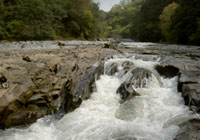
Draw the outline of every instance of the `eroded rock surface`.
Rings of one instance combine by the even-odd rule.
[[[117,52],[112,49],[103,49],[103,45],[92,46],[90,43],[89,47],[85,46],[80,48],[74,47],[68,47],[61,49],[54,49],[56,48],[45,50],[12,50],[10,47],[8,50],[4,49],[0,51],[0,126],[2,128],[10,128],[8,127],[33,123],[39,118],[49,114],[63,111],[70,112],[80,105],[81,101],[88,98],[94,87],[94,82],[103,72],[103,68],[101,62],[102,59]],[[18,43],[14,43],[16,47]],[[4,46],[1,43],[0,47]],[[63,46],[66,46],[65,42]],[[27,47],[23,47],[28,49]]]

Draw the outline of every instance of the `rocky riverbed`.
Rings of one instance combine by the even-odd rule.
[[[136,59],[141,59],[145,61],[160,59],[160,65],[155,67],[158,73],[164,77],[169,77],[178,76],[178,91],[182,93],[186,105],[188,105],[193,112],[200,113],[200,47],[196,46],[187,46],[167,45],[150,43],[118,42],[112,43],[104,41],[39,41],[24,42],[2,43],[0,45],[0,117],[0,127],[5,128],[33,123],[38,119],[46,115],[64,112],[66,113],[72,111],[80,105],[83,100],[90,98],[90,95],[95,89],[94,81],[103,73],[104,69],[103,64],[105,59],[117,54],[125,54],[130,57],[134,55]],[[191,121],[186,125],[187,131],[177,136],[176,140],[195,140],[195,138],[200,138],[200,121],[196,119]],[[109,71],[111,75],[117,71],[113,64],[113,69]]]

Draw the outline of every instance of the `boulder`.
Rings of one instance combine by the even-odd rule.
[[[124,102],[131,99],[135,96],[139,96],[139,94],[135,91],[130,83],[126,83],[126,82],[122,84],[121,85],[117,90],[117,93],[120,94],[121,99],[121,103],[125,103]]]
[[[122,103],[126,101],[127,100],[129,100],[135,96],[139,96],[139,93],[136,92],[134,88],[142,88],[146,87],[146,85],[148,81],[149,80],[150,80],[152,75],[151,71],[148,70],[143,68],[136,68],[131,70],[130,71],[130,76],[128,76],[128,77],[125,81],[125,82],[121,84],[121,86],[117,89],[117,93],[120,94],[121,98],[121,101]],[[131,63],[130,63],[131,65],[133,64]]]
[[[107,68],[105,73],[110,76],[113,76],[117,71],[118,73],[118,64],[117,63],[113,63],[108,67]]]
[[[110,48],[110,44],[106,43],[104,44],[104,48]]]
[[[7,80],[7,79],[4,75],[0,74],[0,84],[2,84],[8,81]]]
[[[134,68],[134,63],[130,61],[126,61],[122,63],[122,66],[124,70],[129,70]]]
[[[25,56],[24,55],[23,60],[27,62],[31,62],[31,60],[29,56]]]
[[[179,70],[179,69],[173,66],[168,65],[166,66],[157,65],[156,67],[155,65],[155,68],[160,75],[167,78],[171,78],[175,76],[178,76]]]
[[[130,83],[136,88],[142,88],[146,87],[146,85],[149,79],[150,81],[152,77],[152,72],[146,69],[142,68],[136,68],[131,71],[131,75],[132,75],[130,79]]]
[[[7,78],[2,74],[0,74],[0,88],[6,89],[10,86],[8,85],[10,84],[6,83],[7,82]]]

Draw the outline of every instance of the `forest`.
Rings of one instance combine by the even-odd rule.
[[[114,6],[109,12],[105,12],[99,9],[99,5],[91,0],[0,0],[0,40],[43,40],[66,39],[83,39],[90,40],[100,38],[129,38],[135,41],[148,42],[157,42],[179,44],[200,45],[200,0],[132,0],[127,3],[127,1],[121,0],[120,4]]]
[[[99,9],[98,4],[94,3],[90,0],[0,0],[0,40],[41,40],[64,39],[69,39],[73,38],[82,39],[93,39],[97,37],[99,26],[98,21],[101,15]]]
[[[122,1],[119,5],[115,5],[107,14],[106,18],[105,37],[115,37],[130,38],[136,41],[147,42],[158,42],[178,44],[183,44],[200,45],[200,0],[133,0],[127,4]]]

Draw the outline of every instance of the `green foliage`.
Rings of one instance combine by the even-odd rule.
[[[99,37],[126,38],[131,38],[135,40],[141,41],[156,42],[163,41],[171,43],[186,44],[200,45],[200,0],[132,0],[128,4],[126,0],[122,0],[120,4],[116,5],[107,13],[100,10],[98,4],[92,2],[92,0],[0,0],[0,40],[34,40],[57,39],[77,38],[82,39],[91,39]]]
[[[125,38],[131,38],[135,40],[149,42],[160,42],[160,41],[164,42],[181,44],[185,44],[200,45],[200,0],[132,0],[129,4],[125,3],[125,1],[121,1],[120,5],[115,5],[111,10],[111,11],[107,13],[106,22],[104,22],[105,27],[104,30],[104,37]]]
[[[175,13],[175,11],[179,6],[179,4],[178,4],[174,2],[168,5],[163,9],[162,13],[159,18],[160,18],[160,26],[162,33],[163,37],[163,41],[172,42],[173,39],[171,33],[170,34],[170,29],[172,21],[172,17]]]
[[[131,33],[130,31],[133,24],[133,20],[135,19],[136,15],[139,11],[141,6],[142,6],[143,0],[133,0],[133,1],[129,3],[125,3],[125,1],[121,1],[121,3],[117,5],[115,5],[107,15],[106,20],[107,18],[107,26],[105,29],[105,37],[124,38],[131,38]]]
[[[174,39],[173,41],[174,43],[185,44],[200,45],[200,20],[199,22],[200,16],[200,1],[198,0],[179,0],[178,2],[180,5],[179,9],[178,7],[173,17],[172,16],[171,32],[171,36],[172,34]]]
[[[134,26],[132,30],[133,37],[136,39],[141,41],[156,42],[160,41],[162,37],[161,30],[159,24],[159,17],[162,11],[165,6],[172,2],[172,0],[145,0],[134,22]]]
[[[98,32],[95,26],[100,19],[96,19],[100,13],[98,5],[92,2],[92,0],[0,0],[0,40],[35,40],[52,39],[73,37],[76,38],[90,39],[98,36]]]

